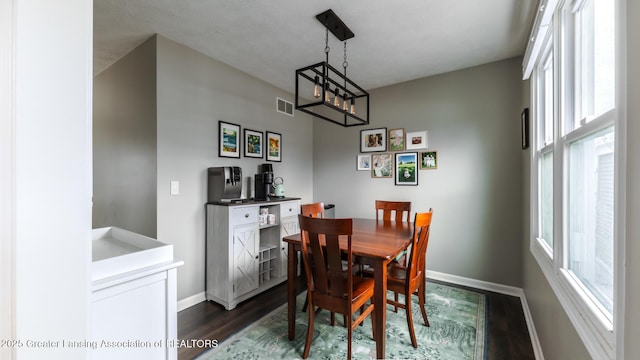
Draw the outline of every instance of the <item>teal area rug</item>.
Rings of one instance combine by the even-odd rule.
[[[387,305],[386,344],[386,359],[421,359],[482,360],[486,358],[485,330],[486,326],[486,296],[480,293],[427,281],[427,295],[426,306],[430,327],[424,326],[416,296],[412,296],[412,307],[414,323],[418,345],[418,349],[412,348],[404,310],[399,308],[395,314],[391,306]],[[286,304],[275,310],[212,349],[199,356],[199,360],[220,359],[300,359],[303,352],[308,319],[307,313],[300,312],[306,293],[304,292],[297,297],[298,310],[296,318],[296,338],[292,341],[288,341],[287,310]],[[345,359],[347,350],[347,331],[342,324],[342,316],[336,315],[336,327],[330,326],[328,311],[321,311],[315,319],[314,334],[309,359]],[[371,321],[369,317],[353,333],[352,359],[375,359],[375,343],[372,337]]]

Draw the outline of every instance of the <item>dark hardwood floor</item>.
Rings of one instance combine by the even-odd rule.
[[[192,359],[209,348],[198,347],[194,340],[215,340],[221,342],[286,302],[286,282],[240,304],[233,311],[226,311],[223,306],[210,301],[206,301],[193,306],[178,313],[178,334],[179,340],[185,340],[186,346],[179,347],[178,354],[178,360],[188,360]],[[514,359],[525,360],[535,358],[520,300],[516,297],[476,289],[472,290],[487,294],[489,312],[488,321],[488,360]],[[297,289],[301,289],[305,286],[301,280]]]

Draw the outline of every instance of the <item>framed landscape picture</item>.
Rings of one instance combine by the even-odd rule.
[[[405,134],[404,129],[390,129],[389,132],[389,151],[403,151],[405,148]]]
[[[427,152],[420,152],[420,169],[437,169],[437,151],[429,151]]]
[[[360,140],[361,144],[361,152],[382,152],[386,151],[387,139],[387,128],[376,128],[378,129],[361,130]]]
[[[418,154],[414,152],[410,153],[395,153],[395,185],[418,185]]]
[[[427,148],[427,131],[421,131],[417,132],[408,132],[406,135],[406,150],[419,149],[423,149]]]
[[[371,168],[371,155],[369,154],[359,154],[357,157],[357,170],[370,170]]]
[[[389,153],[382,154],[371,154],[371,170],[372,178],[391,178],[393,175],[393,155]]]
[[[244,157],[260,158],[264,158],[263,143],[263,139],[264,135],[262,131],[257,131],[244,128]]]
[[[266,161],[282,162],[282,135],[278,133],[272,132],[267,131],[267,147],[268,147],[266,155]]]
[[[222,157],[240,158],[240,126],[235,124],[219,121],[219,156]]]

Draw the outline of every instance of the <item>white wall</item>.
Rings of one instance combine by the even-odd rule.
[[[413,211],[427,211],[431,206],[434,211],[433,225],[427,258],[429,270],[508,285],[521,287],[521,251],[522,205],[520,201],[522,190],[520,115],[522,108],[520,70],[520,58],[508,60],[377,89],[371,91],[371,122],[369,126],[345,129],[322,120],[314,120],[314,200],[335,203],[337,216],[375,218],[374,203],[375,199],[411,201]],[[419,170],[419,186],[394,186],[394,179],[372,179],[369,172],[356,170],[356,156],[359,152],[359,136],[361,130],[380,127],[404,128],[406,132],[427,130],[429,150],[438,150],[438,170]]]
[[[1,292],[13,297],[15,307],[12,320],[7,319],[3,310],[2,322],[10,321],[15,340],[32,340],[87,339],[89,332],[89,297],[91,246],[91,173],[92,1],[69,0],[62,6],[58,3],[34,0],[27,2],[13,1],[12,23],[16,48],[10,49],[4,42],[0,47],[14,62],[13,76],[1,79],[14,84],[8,86],[11,96],[10,104],[2,102],[4,116],[7,106],[14,109],[8,120],[3,118],[3,124],[11,123],[10,135],[3,134],[2,140],[12,141],[10,163],[2,162],[2,179],[11,181],[13,214],[2,212],[3,224],[8,223],[12,231],[8,240],[3,236],[3,246],[8,241],[14,245],[12,276],[15,282],[15,289],[3,288]],[[26,343],[14,352],[18,359],[85,359],[88,353],[83,349],[53,349],[28,347]],[[2,349],[3,359],[9,354]]]
[[[241,166],[244,178],[244,195],[252,195],[253,189],[247,193],[246,180],[258,171],[258,165],[267,161],[247,158],[236,159],[218,158],[218,120],[224,120],[253,130],[278,132],[282,134],[282,163],[273,163],[274,175],[283,177],[287,196],[300,197],[305,201],[310,201],[313,187],[312,168],[312,122],[307,115],[297,112],[295,118],[276,112],[276,96],[292,101],[292,95],[171,40],[158,35],[157,52],[157,87],[158,91],[157,132],[158,162],[157,186],[158,226],[157,237],[159,241],[174,244],[175,257],[185,261],[185,265],[178,269],[178,299],[184,299],[204,292],[205,260],[205,204],[207,200],[206,171],[209,166]],[[180,181],[180,195],[170,196],[170,181]]]

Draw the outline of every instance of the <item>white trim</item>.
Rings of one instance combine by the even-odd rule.
[[[535,358],[538,360],[544,360],[544,357],[541,345],[535,327],[532,314],[528,305],[524,291],[521,297],[520,297],[524,315],[528,330],[530,335],[531,343],[534,353]]]
[[[523,295],[523,289],[515,287],[479,280],[444,273],[427,270],[426,273],[427,278],[451,283],[483,290],[490,291],[502,294],[519,297]]]
[[[432,279],[483,290],[494,292],[511,296],[519,297],[521,301],[523,311],[535,357],[538,360],[544,360],[543,352],[535,327],[533,320],[525,295],[524,290],[520,288],[469,278],[433,271],[427,270],[426,275],[428,279]]]
[[[0,324],[0,339],[16,339],[15,298],[15,195],[15,69],[15,39],[16,7],[15,0],[0,2],[0,80],[0,112],[0,253],[0,316],[3,320]],[[0,358],[15,358],[15,350],[5,347],[0,347]]]
[[[183,299],[178,301],[177,306],[177,311],[179,312],[197,304],[207,300],[206,299],[205,292],[202,292],[197,294]]]

